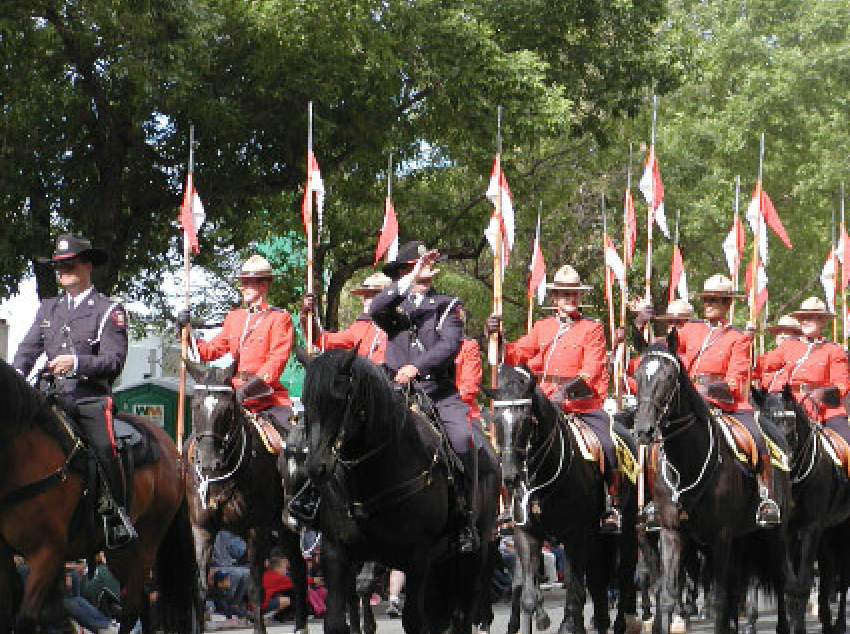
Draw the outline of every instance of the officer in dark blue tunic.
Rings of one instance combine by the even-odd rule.
[[[108,483],[108,492],[101,500],[99,509],[103,517],[107,547],[116,548],[136,539],[136,533],[124,509],[125,484],[122,466],[116,450],[111,420],[111,387],[123,369],[128,350],[127,317],[123,306],[95,290],[91,282],[92,268],[107,262],[107,253],[79,235],[65,234],[59,236],[53,258],[40,260],[54,265],[64,293],[58,297],[46,299],[40,305],[33,325],[16,351],[13,366],[25,376],[29,374],[42,354],[47,356],[46,369],[55,374],[60,392],[77,403],[80,412],[79,425],[86,439],[95,452]]]
[[[475,525],[471,500],[477,478],[474,443],[471,435],[473,422],[468,418],[468,405],[460,398],[455,379],[455,358],[461,346],[464,335],[464,325],[461,317],[462,305],[458,298],[439,293],[430,286],[438,270],[435,265],[439,258],[438,251],[428,251],[423,242],[413,241],[402,246],[395,261],[386,264],[383,270],[394,281],[373,298],[369,313],[375,323],[387,333],[388,341],[384,363],[394,375],[395,382],[406,384],[415,379],[433,401],[451,443],[464,465],[464,486],[458,501],[467,520],[459,535],[459,550],[472,553],[481,546]]]

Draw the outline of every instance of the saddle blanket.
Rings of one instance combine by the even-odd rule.
[[[583,459],[596,462],[603,476],[605,469],[605,458],[604,451],[595,431],[582,421],[580,417],[575,415],[571,415],[566,417],[568,427],[575,439]],[[618,463],[617,468],[633,483],[637,483],[638,465],[632,439],[624,437],[615,430],[611,431]]]
[[[737,459],[753,469],[757,468],[759,458],[756,442],[749,430],[739,421],[731,415],[715,410],[714,414],[720,429],[730,449]],[[769,434],[765,433],[759,425],[766,444],[772,465],[783,471],[790,471],[789,456]],[[758,411],[755,418],[758,425]]]
[[[820,435],[824,448],[829,455],[835,465],[841,469],[850,478],[850,447],[841,435],[832,429],[824,427],[820,430]]]

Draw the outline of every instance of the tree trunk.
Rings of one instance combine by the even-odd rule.
[[[42,251],[39,255],[43,257],[50,256],[53,252],[55,241],[55,237],[51,235],[50,211],[45,192],[39,179],[30,193],[30,212],[32,220],[31,226],[35,243],[42,244]],[[32,260],[36,281],[36,288],[39,299],[43,299],[58,296],[58,284],[54,267],[49,264],[40,263],[35,256]]]

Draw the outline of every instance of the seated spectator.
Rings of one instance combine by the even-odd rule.
[[[85,573],[85,563],[71,563],[66,565],[62,602],[63,608],[69,617],[84,628],[97,634],[106,634],[112,631],[112,619],[89,602],[81,593],[81,578]]]
[[[96,567],[92,576],[82,575],[80,587],[81,594],[86,600],[112,619],[118,619],[120,615],[120,584],[111,572],[106,563],[104,552],[99,552],[96,557]]]
[[[220,614],[229,619],[236,617],[246,617],[248,613],[246,606],[238,604],[234,604],[231,599],[232,580],[229,574],[220,570],[213,573],[207,598],[207,604],[215,613]]]
[[[250,568],[247,561],[247,545],[242,538],[229,531],[223,529],[218,532],[212,549],[210,561],[210,575],[220,572],[225,573],[229,578],[227,590],[226,603],[235,608],[246,608],[251,591]]]
[[[326,606],[327,588],[325,587],[320,557],[321,549],[315,548],[312,553],[306,556],[307,571],[308,579],[308,587],[307,596],[311,611],[314,616],[319,617],[323,616],[326,611]]]
[[[269,561],[269,565],[263,575],[263,597],[262,610],[263,614],[272,614],[275,620],[283,620],[292,604],[294,584],[288,573],[288,561],[285,557],[273,556]]]
[[[544,540],[541,547],[542,553],[542,559],[544,582],[550,584],[554,584],[558,582],[558,576],[556,566],[556,559],[551,542],[547,540]]]

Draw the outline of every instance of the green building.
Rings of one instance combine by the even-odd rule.
[[[114,398],[116,410],[144,416],[163,427],[170,436],[176,439],[176,425],[177,417],[179,381],[173,378],[150,378],[140,382],[122,385],[114,390]],[[185,398],[184,419],[184,438],[188,437],[192,427],[191,422],[191,404],[192,388],[188,386]]]

